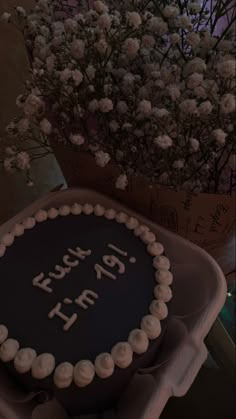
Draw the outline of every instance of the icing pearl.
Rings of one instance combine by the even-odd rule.
[[[31,372],[32,370],[32,376],[37,379],[43,379],[49,376],[53,371],[55,367],[55,359],[53,355],[48,353],[44,353],[36,357],[33,362]]]
[[[142,354],[146,352],[148,348],[149,344],[149,341],[146,333],[142,330],[138,329],[135,329],[130,332],[128,340],[131,346],[133,351],[138,354]]]
[[[37,355],[36,351],[34,349],[28,348],[24,348],[20,350],[19,350],[16,355],[14,359],[14,365],[17,372],[22,373],[22,374],[27,372],[30,371],[33,362]]]
[[[159,299],[165,302],[167,302],[171,300],[172,296],[172,291],[170,287],[162,284],[163,285],[157,285],[154,289],[154,294],[157,300],[158,299]]]
[[[127,220],[126,225],[127,229],[133,230],[138,227],[139,223],[139,222],[136,218],[132,217],[131,217]]]
[[[25,229],[31,229],[35,226],[36,222],[34,218],[33,217],[29,217],[23,221],[23,226],[24,224]]]
[[[170,262],[169,260],[166,256],[162,255],[158,255],[160,256],[155,256],[155,258],[153,260],[153,265],[156,269],[160,269],[169,270],[170,268]]]
[[[83,207],[83,210],[82,210],[85,215],[89,215],[93,213],[93,206],[90,204],[86,203]]]
[[[80,360],[76,365],[74,369],[74,380],[75,384],[79,387],[84,387],[91,383],[93,380],[95,373],[95,368],[91,361],[87,360]]]
[[[160,320],[162,320],[166,318],[168,314],[168,310],[167,305],[163,302],[165,301],[157,300],[153,300],[149,308],[151,314],[156,317]]]
[[[17,237],[19,237],[23,235],[24,233],[24,226],[21,224],[16,224],[13,230],[13,234]]]
[[[6,249],[6,246],[5,245],[0,243],[0,257],[3,257],[5,253]]]
[[[115,366],[114,361],[112,357],[109,353],[102,353],[96,357],[95,362],[95,370],[97,375],[101,378],[105,378],[109,377],[113,374]]]
[[[161,284],[167,285],[171,285],[173,281],[173,277],[172,273],[168,270],[160,269],[158,269],[155,274],[155,278],[158,283]]]
[[[113,359],[115,363],[118,367],[123,369],[128,367],[132,362],[133,356],[133,352],[131,346],[128,342],[118,342],[112,349],[111,354]]]
[[[82,206],[80,204],[74,203],[71,208],[71,213],[74,215],[80,215],[82,211]]]
[[[5,325],[0,325],[0,344],[1,344],[7,339],[8,335],[8,330]]]
[[[66,205],[64,205],[60,207],[59,210],[59,215],[64,216],[66,216],[70,214],[70,206]]]
[[[122,212],[119,212],[116,216],[116,221],[119,223],[126,223],[129,217],[126,213]]]
[[[58,214],[59,216],[59,211],[55,208],[50,208],[48,211],[48,218],[53,219],[57,218]]]
[[[134,234],[134,235],[138,237],[142,235],[142,234],[150,231],[150,230],[147,226],[143,225],[138,226],[136,229],[135,227]]]
[[[8,233],[4,235],[2,239],[2,244],[8,247],[12,245],[14,241],[14,235],[10,233]]]
[[[141,329],[145,331],[148,337],[148,338],[152,340],[157,338],[160,335],[161,331],[161,326],[160,322],[157,318],[152,315],[147,315],[145,316],[144,316],[141,322]]]
[[[3,362],[7,362],[11,361],[15,358],[16,354],[19,349],[19,343],[17,340],[11,339],[6,339],[2,344],[0,348],[0,358]]]
[[[156,237],[152,232],[148,231],[149,232],[144,232],[141,236],[142,241],[146,244],[150,244],[155,242],[156,241]]]
[[[47,211],[40,209],[42,210],[37,211],[37,213],[35,215],[35,220],[39,223],[46,221],[48,216],[47,213]]]
[[[102,206],[98,204],[96,206],[95,204],[94,210],[94,214],[97,216],[103,216],[105,213],[105,208]]]
[[[104,216],[108,219],[111,220],[115,219],[116,215],[116,211],[113,209],[107,209],[105,212]]]
[[[54,381],[55,385],[59,388],[66,388],[70,386],[73,380],[73,374],[74,368],[72,364],[68,362],[64,362],[60,364],[59,364],[55,370],[54,375]]]
[[[148,244],[147,249],[148,253],[153,256],[157,256],[162,254],[164,252],[164,248],[162,244],[158,242],[156,242]]]

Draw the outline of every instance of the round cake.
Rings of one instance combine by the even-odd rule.
[[[172,297],[170,264],[162,245],[148,227],[139,223],[137,219],[125,213],[98,205],[76,203],[70,206],[64,205],[59,208],[41,209],[35,215],[24,220],[0,239],[0,361],[27,391],[46,389],[60,400],[70,414],[93,412],[108,408],[118,399],[137,370],[151,365],[157,353],[168,316],[168,304]]]

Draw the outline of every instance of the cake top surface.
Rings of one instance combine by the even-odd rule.
[[[84,386],[91,382],[95,374],[103,378],[112,374],[115,367],[126,368],[132,361],[133,353],[143,353],[148,349],[149,341],[158,337],[161,332],[161,322],[168,314],[166,304],[172,297],[170,286],[172,279],[169,260],[163,255],[164,249],[147,226],[141,225],[137,219],[111,209],[105,209],[101,205],[75,204],[71,206],[64,205],[58,209],[40,210],[33,216],[16,225],[13,230],[0,239],[0,359],[4,362],[14,361],[15,367],[19,373],[31,372],[34,378],[42,379],[53,373],[55,384],[59,387],[68,387],[73,378],[78,386]]]

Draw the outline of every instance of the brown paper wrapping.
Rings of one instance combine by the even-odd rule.
[[[217,258],[221,266],[226,274],[235,270],[235,238],[236,204],[235,196],[210,194],[201,193],[197,195],[183,191],[178,192],[156,186],[150,187],[144,179],[133,177],[129,179],[128,188],[124,191],[115,188],[115,181],[119,174],[119,169],[115,164],[109,163],[104,169],[97,166],[92,156],[85,152],[77,152],[62,145],[57,145],[55,149],[56,156],[69,186],[79,186],[92,188],[110,196],[115,199],[120,201],[135,210],[141,213],[159,224],[193,242],[202,247]]]

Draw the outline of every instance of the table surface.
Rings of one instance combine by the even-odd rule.
[[[161,416],[161,419],[195,418],[218,419],[224,418],[233,419],[235,411],[233,382],[232,377],[235,363],[234,352],[234,347],[221,322],[217,319],[206,341],[208,348],[221,368],[213,368],[210,363],[202,368],[199,374],[187,395],[179,399],[171,398]],[[28,70],[27,58],[23,47],[21,38],[17,31],[6,25],[4,27],[0,25],[0,54],[1,58],[0,75],[0,109],[5,109],[0,114],[0,137],[7,122],[16,115],[15,97],[22,92],[24,80],[27,78]],[[1,174],[0,179],[1,200],[0,211],[0,224],[10,218],[20,210],[36,199],[64,182],[62,174],[54,157],[50,156],[43,164],[38,164],[34,167],[35,183],[34,188],[28,188],[20,176]],[[224,259],[224,264],[232,266],[232,259],[235,263],[235,237],[221,255],[215,255],[220,262]],[[0,14],[15,5],[15,0],[0,0]],[[234,269],[227,271],[228,277],[232,284],[236,277]],[[29,7],[33,4],[33,0],[21,0],[22,6]]]

